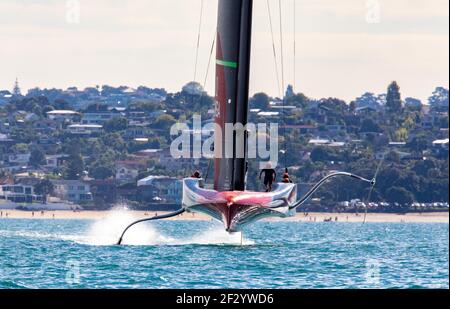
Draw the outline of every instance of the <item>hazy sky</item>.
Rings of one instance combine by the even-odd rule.
[[[171,91],[177,91],[194,76],[195,50],[201,0],[0,0],[0,89],[11,89],[15,78],[19,78],[22,89],[50,87],[65,88],[69,86],[85,87],[105,84],[137,86],[163,87]],[[297,32],[296,89],[313,98],[336,97],[351,100],[367,91],[378,93],[384,92],[390,82],[395,79],[401,86],[403,95],[426,99],[436,86],[449,86],[449,0],[296,0]],[[253,53],[251,83],[251,92],[264,91],[272,95],[279,95],[276,77],[266,0],[255,0]],[[205,5],[197,80],[203,82],[217,17],[217,0],[204,0]],[[293,38],[294,0],[282,0],[285,56],[285,76],[286,84],[294,81]],[[278,0],[270,0],[278,54],[280,54]],[[205,88],[214,94],[214,65]],[[77,16],[77,4],[81,9]]]

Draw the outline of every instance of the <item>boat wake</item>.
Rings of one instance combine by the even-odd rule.
[[[136,217],[125,211],[117,210],[110,213],[106,218],[98,220],[92,223],[87,229],[76,234],[72,232],[54,231],[48,232],[28,230],[0,230],[0,237],[9,238],[27,238],[39,240],[57,240],[70,241],[81,245],[98,246],[109,246],[116,245],[119,238],[122,232],[128,225],[136,220]],[[159,231],[155,225],[149,224],[141,224],[132,227],[127,233],[123,240],[123,245],[134,246],[172,246],[195,245],[241,245],[241,234],[239,233],[229,234],[219,225],[211,227],[196,234],[188,236],[184,239],[182,235],[178,236],[166,235]],[[253,241],[243,238],[242,245],[254,245]]]
[[[219,226],[210,228],[203,232],[186,239],[164,235],[153,225],[149,224],[142,224],[134,226],[130,229],[123,240],[123,245],[136,246],[155,246],[204,245],[241,245],[241,240],[243,245],[254,245],[254,242],[246,239],[241,239],[241,233],[230,234],[225,231]],[[110,214],[107,218],[97,221],[91,226],[86,235],[81,236],[71,240],[78,243],[95,246],[108,246],[116,244],[123,230],[132,222],[137,219],[126,212],[117,211]]]

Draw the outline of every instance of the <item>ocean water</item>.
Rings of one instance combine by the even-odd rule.
[[[227,235],[219,224],[211,222],[185,221],[168,221],[142,224],[132,229],[125,239],[125,246],[114,246],[123,227],[133,220],[129,215],[118,213],[102,221],[78,220],[24,220],[0,219],[0,288],[232,288],[424,288],[449,288],[449,224],[383,224],[268,222],[257,223],[245,231],[241,245],[241,234]]]

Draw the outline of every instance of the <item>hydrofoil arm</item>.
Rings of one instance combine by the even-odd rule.
[[[171,218],[179,215],[185,212],[186,211],[184,208],[175,212],[159,216],[157,216],[150,218],[142,219],[134,222],[129,225],[123,232],[117,244],[117,245],[121,245],[123,240],[123,238],[126,232],[133,226],[140,223],[150,221],[154,221],[158,220]]]
[[[360,176],[349,173],[343,172],[337,172],[329,175],[325,177],[312,187],[310,191],[307,192],[305,196],[304,196],[298,201],[292,205],[289,209],[295,209],[303,205],[321,186],[327,181],[332,178],[339,177],[349,177],[363,181],[369,183],[374,187],[376,183],[376,179],[375,178],[371,180],[364,178]]]

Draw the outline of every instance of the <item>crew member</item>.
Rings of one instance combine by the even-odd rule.
[[[285,183],[293,183],[291,179],[290,178],[287,167],[284,174],[283,173],[283,178],[282,182]]]
[[[198,170],[196,171],[192,174],[191,178],[195,178],[200,179],[202,178],[200,173]]]
[[[259,179],[261,180],[263,172],[264,174],[264,185],[266,189],[266,192],[271,192],[272,190],[272,185],[273,183],[276,179],[276,172],[275,170],[270,163],[268,163],[266,169],[263,169],[260,174]]]

